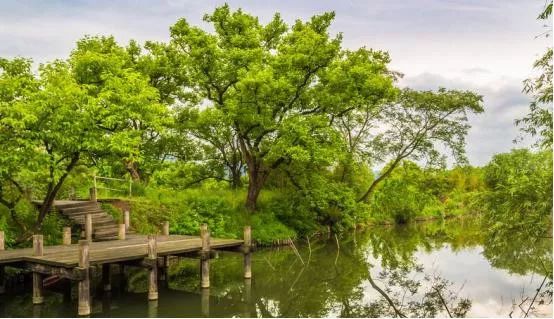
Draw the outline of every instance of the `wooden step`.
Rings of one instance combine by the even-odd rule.
[[[95,221],[93,220],[98,220],[102,218],[105,219],[110,217],[105,214],[106,213],[95,213],[97,214],[93,214],[92,217],[93,222]],[[86,219],[85,215],[81,215],[81,216],[72,217],[68,217],[72,220],[76,222],[83,223],[84,223]]]
[[[93,224],[93,230],[94,232],[98,231],[107,230],[109,229],[117,231],[119,230],[119,226],[112,223],[113,224],[109,224],[98,226],[95,227]]]
[[[64,215],[71,218],[72,217],[78,218],[79,217],[83,217],[88,214],[93,214],[93,216],[101,213],[107,215],[107,213],[105,211],[101,210],[93,210],[89,211],[86,211],[78,212],[67,214],[64,213],[63,215]]]
[[[104,231],[100,232],[94,232],[93,234],[93,238],[97,239],[100,238],[116,236],[118,235],[118,232],[116,231]]]
[[[61,204],[55,204],[56,209],[63,210],[69,209],[77,207],[82,207],[95,205],[98,206],[98,202],[92,201],[74,201],[76,202],[72,202]]]
[[[86,219],[87,214],[92,216],[93,238],[95,241],[114,240],[118,239],[119,225],[119,221],[114,219],[111,215],[105,212],[97,202],[89,201],[57,201],[55,206],[56,210],[77,225],[80,225],[83,229]],[[134,231],[127,232],[131,235]]]

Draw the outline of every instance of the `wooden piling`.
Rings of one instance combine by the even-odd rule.
[[[92,187],[89,189],[90,201],[92,201],[96,202],[97,200],[97,191],[96,187]]]
[[[85,240],[79,240],[79,261],[78,265],[83,274],[83,278],[78,282],[78,316],[85,316],[90,315],[91,311],[90,296],[90,280],[89,245],[89,241]]]
[[[201,288],[210,288],[210,283],[209,272],[210,236],[207,224],[201,224],[200,234],[202,246],[200,262],[201,262]]]
[[[111,291],[111,265],[109,264],[103,264],[102,267],[102,274],[103,290],[106,292]]]
[[[43,290],[43,286],[42,275],[34,271],[32,275],[33,279],[33,294],[32,301],[35,305],[44,303]],[[33,235],[33,256],[43,256],[43,235]]]
[[[148,285],[149,289],[148,294],[148,300],[158,300],[157,273],[157,250],[156,235],[148,235],[148,258],[151,262],[149,272],[149,281]]]
[[[71,227],[63,227],[63,245],[71,245]]]
[[[119,224],[118,239],[121,240],[125,240],[126,238],[126,228],[125,224]]]
[[[85,217],[85,239],[90,242],[92,241],[93,226],[92,221],[92,214],[88,213],[87,213]]]
[[[130,227],[130,214],[129,210],[125,210],[124,213],[124,220],[125,230],[128,231]]]
[[[252,278],[251,267],[251,249],[252,245],[251,234],[251,227],[249,226],[245,226],[244,229],[244,278],[248,279]]]

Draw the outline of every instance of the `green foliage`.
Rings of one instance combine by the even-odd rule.
[[[269,191],[261,200],[261,206],[264,212],[250,217],[244,209],[242,199],[244,195],[243,191],[226,190],[219,185],[211,185],[207,184],[197,189],[189,189],[176,192],[169,189],[148,187],[145,191],[145,197],[137,198],[130,201],[131,211],[131,223],[138,232],[145,234],[158,232],[163,221],[170,221],[170,232],[175,234],[198,235],[201,223],[208,223],[212,236],[227,238],[242,238],[244,225],[251,225],[253,230],[253,238],[261,244],[271,244],[274,240],[292,238],[296,238],[296,232],[279,221],[272,210],[274,199]]]
[[[516,125],[521,126],[521,131],[540,137],[537,144],[546,149],[551,149],[553,141],[553,115],[552,111],[553,95],[553,84],[552,80],[553,72],[553,47],[550,45],[542,56],[534,62],[533,68],[540,73],[535,78],[529,78],[524,81],[524,92],[532,96],[532,100],[530,104],[529,112],[525,117],[516,120]],[[551,23],[551,19],[553,2],[548,0],[544,9],[538,17],[539,20],[545,20]],[[552,33],[552,25],[545,26],[549,28],[543,35],[548,38]]]
[[[456,167],[451,170],[423,169],[412,162],[404,161],[377,189],[369,203],[372,222],[392,222],[403,223],[416,219],[443,218],[473,213],[479,196],[484,188],[484,181],[480,170],[472,167]]]
[[[492,160],[485,168],[485,180],[490,189],[483,195],[483,204],[489,217],[491,231],[498,234],[500,238],[509,238],[509,233],[514,229],[526,229],[530,240],[547,236],[551,231],[552,207],[552,152],[546,151],[534,153],[524,149],[519,149],[508,153],[495,155]]]

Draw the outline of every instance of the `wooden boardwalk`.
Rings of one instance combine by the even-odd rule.
[[[89,259],[90,265],[97,265],[142,260],[148,256],[148,249],[147,236],[143,235],[132,235],[123,240],[118,240],[98,242],[91,242],[89,245]],[[29,248],[0,251],[0,265],[7,265],[25,262],[29,263],[68,268],[78,267],[79,258],[79,244],[66,245],[46,246],[45,245],[42,256],[33,256],[33,248]],[[173,235],[165,236],[161,235],[156,237],[157,245],[157,254],[159,257],[172,255],[183,255],[201,251],[202,247],[202,243],[200,237],[177,235]],[[243,244],[244,240],[211,238],[209,247],[213,250],[230,250],[234,248],[239,249]]]
[[[86,240],[80,240],[78,244],[71,244],[71,233],[69,227],[64,228],[64,245],[43,246],[43,235],[33,235],[33,248],[4,250],[4,233],[0,230],[0,293],[4,287],[4,270],[5,266],[27,269],[32,272],[33,280],[33,304],[44,304],[43,292],[45,276],[62,279],[63,278],[78,282],[78,315],[89,315],[91,311],[90,287],[91,283],[91,268],[96,269],[101,268],[104,290],[108,292],[111,288],[111,269],[110,265],[115,264],[140,267],[148,269],[148,300],[158,300],[158,281],[162,275],[166,279],[167,270],[169,263],[169,256],[176,256],[196,258],[200,260],[200,280],[202,288],[210,288],[209,261],[214,256],[213,251],[221,250],[238,252],[244,255],[244,278],[251,279],[251,233],[249,225],[244,228],[244,240],[231,239],[211,238],[206,224],[201,225],[200,236],[169,235],[169,225],[166,221],[163,225],[162,235],[139,235],[133,234],[127,235],[125,231],[125,224],[120,224],[119,240],[93,242],[90,238]],[[90,234],[92,229],[89,216],[88,229],[86,233]]]

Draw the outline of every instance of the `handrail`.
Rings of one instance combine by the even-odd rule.
[[[126,181],[126,179],[116,178],[106,177],[94,175],[93,177],[94,187],[96,189],[105,189],[117,191],[121,192],[126,193],[126,190],[117,189],[105,187],[98,186],[97,183],[97,179],[113,180],[122,181]],[[128,189],[129,193],[129,197],[133,196],[132,195],[132,179],[129,179],[129,187]]]
[[[105,177],[99,176],[94,176],[97,178],[104,179],[113,180],[126,181],[126,179],[116,178]]]

